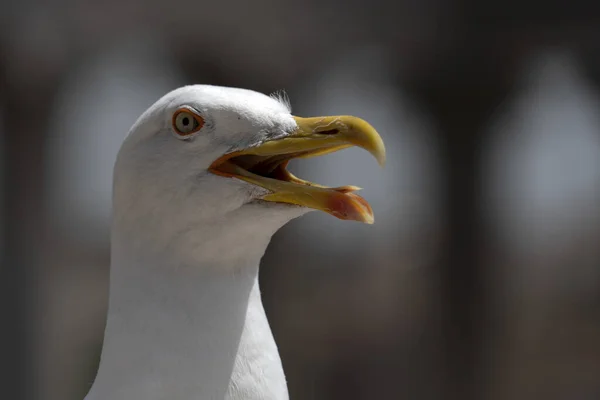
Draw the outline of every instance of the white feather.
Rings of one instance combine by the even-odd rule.
[[[288,111],[290,113],[292,112],[291,101],[287,93],[284,89],[280,89],[270,94],[270,97],[276,100],[284,106]]]
[[[115,165],[109,311],[99,372],[86,400],[222,400],[288,400],[286,383],[278,352],[262,305],[257,278],[259,262],[273,234],[288,221],[309,211],[303,208],[253,201],[260,193],[254,186],[238,180],[220,177],[206,172],[210,163],[229,150],[248,146],[293,130],[295,123],[286,107],[271,97],[250,91],[209,86],[188,86],[169,93],[146,111],[134,125],[120,151]],[[170,122],[173,111],[184,104],[199,111],[208,123],[191,140],[181,141],[171,133]]]

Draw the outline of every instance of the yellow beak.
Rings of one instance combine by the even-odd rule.
[[[211,166],[210,171],[221,176],[234,177],[267,189],[269,193],[262,197],[262,200],[292,204],[324,211],[341,219],[354,220],[372,224],[374,220],[370,205],[361,196],[351,193],[360,189],[354,186],[329,188],[299,179],[285,169],[290,159],[297,158],[307,158],[326,154],[354,146],[361,147],[373,155],[382,167],[386,161],[385,149],[383,141],[375,129],[367,122],[359,118],[350,116],[333,116],[308,118],[294,117],[297,124],[296,130],[284,138],[264,142],[258,146],[227,154],[214,162]]]

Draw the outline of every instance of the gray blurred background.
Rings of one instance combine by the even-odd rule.
[[[286,89],[295,115],[353,114],[367,119],[380,131],[388,148],[388,165],[382,172],[366,152],[353,149],[290,166],[301,177],[330,185],[357,184],[375,209],[374,226],[339,221],[322,213],[313,213],[289,224],[275,236],[262,263],[261,280],[265,305],[287,372],[292,400],[451,399],[523,399],[590,400],[600,399],[600,14],[592,2],[437,0],[323,0],[119,1],[32,0],[0,3],[0,313],[0,399],[81,400],[94,379],[102,343],[107,298],[112,166],[121,141],[139,114],[166,92],[184,84],[199,83],[244,87],[266,93]]]

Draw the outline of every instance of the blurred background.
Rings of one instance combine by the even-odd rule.
[[[121,141],[138,115],[166,92],[184,84],[199,83],[244,87],[267,93],[285,89],[296,115],[354,114],[370,121],[385,139],[389,164],[382,172],[368,154],[354,149],[290,166],[303,178],[330,185],[357,184],[374,208],[376,223],[371,226],[339,221],[323,213],[312,213],[285,226],[273,239],[260,269],[263,299],[287,372],[292,400],[451,399],[511,399],[589,400],[600,399],[600,14],[591,0],[562,3],[550,1],[404,0],[255,0],[198,0],[13,1],[0,3],[0,335],[0,399],[82,400],[93,380],[99,359],[107,306],[112,166]]]

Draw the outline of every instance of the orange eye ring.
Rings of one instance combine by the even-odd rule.
[[[177,136],[184,138],[186,138],[199,131],[203,127],[205,122],[203,118],[199,115],[188,108],[180,108],[173,114],[172,121],[172,125],[173,129]]]

